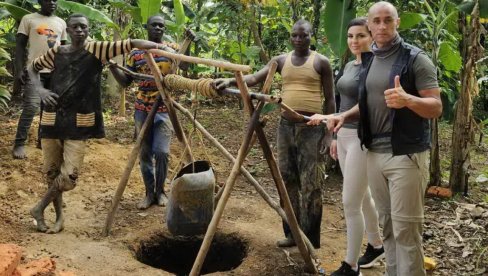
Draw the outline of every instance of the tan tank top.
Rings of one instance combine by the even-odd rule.
[[[313,64],[317,53],[313,50],[306,62],[300,66],[296,66],[292,64],[291,59],[293,52],[289,53],[283,66],[281,73],[283,81],[282,90],[282,94],[281,96],[284,103],[295,110],[322,114],[322,90],[321,77],[314,68]]]

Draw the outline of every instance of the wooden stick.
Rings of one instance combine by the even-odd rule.
[[[280,104],[282,101],[281,97],[276,96],[272,95],[267,95],[263,93],[257,93],[251,92],[249,93],[252,99],[254,99],[271,103],[275,103]],[[137,79],[150,80],[154,80],[154,76],[146,74],[137,73],[133,72],[128,69],[117,64],[112,65],[115,66],[131,76],[132,77]],[[230,95],[237,96],[241,97],[240,91],[236,89],[228,88],[224,89],[217,92],[221,95]]]
[[[195,276],[199,275],[204,261],[208,252],[219,222],[222,216],[226,204],[230,196],[231,191],[234,185],[245,157],[245,153],[249,145],[253,133],[256,126],[259,125],[259,112],[256,112],[250,122],[239,151],[236,162],[234,163],[233,167],[224,187],[224,191],[221,199],[218,204],[214,214],[206,232],[205,236],[189,276]]]
[[[186,162],[192,162],[194,161],[191,149],[185,134],[179,122],[175,111],[172,102],[171,98],[169,94],[163,86],[163,78],[161,73],[153,57],[150,53],[145,53],[145,58],[154,76],[156,85],[157,85],[160,94],[168,110],[168,114],[178,139],[183,145],[186,151]]]
[[[132,170],[137,159],[141,146],[143,140],[147,133],[149,128],[152,126],[154,117],[158,108],[161,103],[161,98],[159,95],[158,97],[142,126],[139,134],[137,138],[134,146],[129,156],[128,161],[121,178],[117,189],[112,201],[102,234],[104,237],[108,236],[112,226],[115,214],[117,210],[118,206],[127,184]]]
[[[269,90],[270,90],[273,79],[277,69],[278,63],[276,62],[272,62],[274,63],[271,63],[269,71],[264,84],[262,90],[264,94],[269,94]]]
[[[194,122],[197,129],[203,134],[205,138],[219,150],[227,159],[233,163],[237,161],[228,150],[215,138],[194,118],[191,112],[175,101],[173,99],[173,103],[176,109],[183,113],[188,118]],[[288,224],[288,220],[285,213],[281,207],[271,198],[265,190],[259,183],[243,165],[240,169],[241,174],[246,178],[272,209],[274,209],[283,220]],[[317,259],[313,246],[301,229],[300,230],[300,234],[305,242],[309,251],[312,254],[313,258]],[[218,192],[224,191],[223,186]]]
[[[277,69],[278,64],[277,62],[273,62],[270,66],[268,73],[263,86],[262,91],[263,94],[268,94],[271,87],[272,82]],[[256,143],[257,137],[256,133],[253,133],[253,136],[251,140],[250,146],[247,151],[246,156],[247,156],[254,145]],[[265,129],[264,128],[266,124],[266,118],[265,118],[260,122],[261,124],[261,128]]]
[[[190,45],[192,41],[187,37],[186,36],[178,52],[178,54],[185,54],[185,53]],[[180,61],[181,60],[173,60],[173,62],[171,66],[170,72],[172,73],[176,72],[177,69],[179,65]]]
[[[256,99],[262,101],[279,104],[281,108],[288,112],[292,114],[293,118],[297,120],[310,121],[310,117],[298,113],[290,107],[283,102],[281,97],[271,95],[267,95],[266,83],[261,93],[255,93],[251,92],[249,93],[252,99]],[[136,73],[129,70],[128,69],[117,64],[116,66],[120,69],[129,74],[134,78],[145,79],[154,79],[153,75],[148,75]],[[218,91],[219,94],[224,95],[230,95],[241,96],[240,91],[236,89],[227,88],[222,90]],[[323,120],[322,124],[326,125],[327,120]]]
[[[300,234],[300,228],[296,218],[283,180],[273,153],[262,128],[258,125],[255,130],[262,148],[264,156],[266,159],[275,183],[279,192],[281,200],[282,200],[284,209],[288,219],[290,229],[295,242],[305,262],[305,269],[311,273],[318,274],[317,268],[314,263],[311,257],[312,253],[309,252]],[[247,102],[245,99],[244,101],[249,108],[249,112],[254,112],[251,100],[247,93],[248,92],[246,83],[245,83],[241,72],[236,72],[236,80],[244,99],[247,98]],[[264,106],[264,102],[259,102],[258,107]]]
[[[180,54],[171,53],[163,50],[155,49],[151,49],[147,52],[158,54],[157,55],[166,57],[174,60],[178,60],[187,62],[192,63],[203,64],[217,67],[233,71],[237,71],[250,72],[252,67],[246,65],[234,64],[229,62],[195,57],[188,56]]]
[[[269,166],[274,180],[278,190],[283,203],[283,208],[287,216],[288,220],[288,224],[290,228],[292,235],[303,258],[306,266],[306,270],[311,273],[317,274],[318,272],[316,266],[311,258],[312,252],[308,251],[300,234],[300,229],[292,207],[291,202],[289,197],[275,158],[268,142],[265,135],[264,131],[261,129],[255,129],[264,154]]]

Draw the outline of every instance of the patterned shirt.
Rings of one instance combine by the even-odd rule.
[[[114,42],[87,42],[83,48],[72,52],[62,51],[64,46],[51,48],[48,52],[33,61],[33,68],[38,71],[47,68],[52,70],[52,76],[50,86],[51,91],[58,95],[57,105],[53,107],[48,105],[42,110],[41,129],[40,138],[71,140],[81,140],[93,138],[101,138],[105,136],[101,103],[101,77],[104,63],[114,56],[128,53],[132,50],[130,40]]]
[[[154,80],[140,80],[137,84],[138,88],[136,95],[135,109],[149,112],[157,98],[159,91]],[[150,68],[146,63],[144,56],[145,51],[137,49],[134,49],[130,54],[126,63],[126,67],[133,72],[152,75]],[[172,62],[173,61],[168,58],[152,54],[157,65],[163,75],[170,73]],[[164,42],[161,44],[175,50],[179,48],[177,44]],[[163,102],[159,107],[157,112],[168,112]]]
[[[130,38],[126,40],[113,42],[103,41],[94,41],[85,43],[84,49],[91,53],[104,64],[106,64],[108,60],[116,56],[130,52],[132,50]],[[55,68],[54,63],[54,59],[55,55],[59,50],[59,46],[56,46],[50,49],[49,49],[47,53],[33,60],[33,67],[36,71],[40,71],[43,69],[47,69],[52,70]]]

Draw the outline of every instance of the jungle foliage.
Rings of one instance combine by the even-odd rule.
[[[197,33],[197,42],[190,47],[192,55],[251,65],[256,71],[272,57],[291,49],[288,39],[292,24],[296,19],[305,18],[311,22],[314,30],[313,47],[330,59],[336,72],[351,58],[347,51],[345,27],[351,18],[366,15],[368,7],[376,1],[366,0],[205,0],[82,0],[76,1],[58,0],[58,15],[64,19],[71,12],[82,12],[92,21],[91,28],[92,38],[99,40],[109,40],[130,37],[145,38],[143,25],[149,16],[158,13],[162,14],[167,21],[166,40],[181,42],[184,28],[190,28]],[[406,41],[423,49],[431,58],[437,67],[444,106],[443,119],[449,122],[454,120],[456,106],[461,90],[461,74],[464,69],[465,51],[462,25],[469,25],[473,9],[478,2],[480,21],[484,30],[479,38],[479,43],[486,48],[486,33],[488,13],[488,0],[435,0],[409,1],[391,0],[397,8],[401,19],[400,34]],[[22,16],[35,10],[38,5],[36,0],[2,0],[0,4],[0,105],[6,105],[9,97],[8,89],[11,78],[10,56],[14,48],[16,27]],[[486,56],[477,61],[476,77],[479,85],[478,94],[474,96],[473,109],[474,121],[482,130],[488,121],[487,62]],[[203,66],[192,66],[190,76],[226,76],[225,73]]]

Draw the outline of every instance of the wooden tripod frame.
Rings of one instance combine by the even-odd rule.
[[[254,106],[247,86],[244,81],[242,71],[250,71],[246,66],[175,54],[171,54],[171,58],[188,62],[204,64],[229,69],[234,71],[240,93],[244,103],[245,109],[251,118],[236,159],[197,122],[194,123],[204,135],[208,139],[230,160],[234,163],[233,167],[222,190],[221,195],[199,251],[190,273],[193,276],[199,275],[224,210],[239,173],[246,177],[264,199],[288,224],[295,242],[305,263],[305,270],[310,273],[318,274],[317,267],[317,261],[313,247],[299,226],[275,158],[264,132],[262,125],[259,119],[265,101],[259,100],[256,106]],[[283,203],[283,208],[276,204],[266,192],[242,165],[257,136],[260,144]],[[193,161],[190,147],[176,115],[175,109],[180,110],[183,114],[192,118],[191,113],[173,100],[163,85],[163,77],[151,54],[146,54],[145,58],[150,67],[162,98],[167,106],[170,119],[174,127],[178,139],[186,149],[187,161]],[[129,176],[137,158],[141,143],[155,115],[156,103],[143,125],[130,156],[112,203],[102,235],[108,236],[119,203],[128,181]],[[276,64],[274,64],[267,77],[264,88],[265,92],[269,87],[276,69]],[[164,55],[168,53],[161,50],[151,50],[148,52]]]

